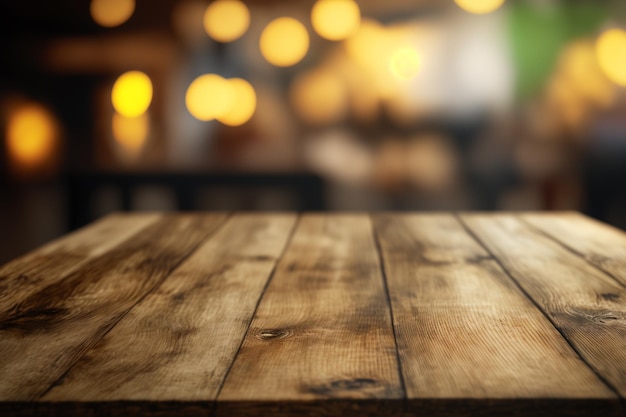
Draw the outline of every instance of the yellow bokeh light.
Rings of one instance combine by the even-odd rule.
[[[149,131],[149,118],[147,112],[137,117],[129,118],[119,114],[120,113],[114,113],[112,120],[112,129],[113,135],[117,143],[119,143],[123,149],[132,155],[138,154],[145,145]]]
[[[6,137],[8,154],[19,165],[27,167],[35,167],[44,163],[51,157],[58,139],[58,128],[55,120],[48,110],[37,104],[28,104],[20,107],[11,114],[8,121]]]
[[[136,117],[146,112],[152,100],[153,90],[151,79],[145,73],[138,71],[131,71],[123,74],[118,78],[114,84],[112,91],[112,104],[116,111],[122,115],[129,118]]]
[[[364,19],[359,29],[355,35],[346,40],[345,46],[348,54],[354,61],[371,80],[370,87],[374,87],[377,94],[381,97],[391,97],[402,84],[394,74],[391,65],[394,52],[400,50],[407,42],[404,36],[390,30],[374,20]]]
[[[421,64],[421,60],[419,54],[414,48],[408,47],[398,48],[392,55],[389,64],[392,72],[398,79],[405,80],[413,78],[418,74]]]
[[[307,30],[298,20],[288,17],[282,17],[274,20],[268,24],[261,34],[260,43],[260,47],[262,54],[267,61],[276,66],[282,67],[286,67],[294,65],[302,60],[308,51],[309,45],[309,36]]]
[[[90,11],[92,17],[95,22],[104,27],[113,27],[118,26],[127,21],[133,13],[135,9],[135,0],[91,0]]]
[[[626,86],[626,32],[620,29],[611,29],[606,31],[601,35],[596,44],[596,53],[599,64],[602,70],[609,79],[620,86]]]
[[[224,116],[230,111],[234,104],[236,99],[236,93],[231,83],[220,76],[215,74],[205,74],[195,79],[190,85],[187,90],[185,99],[187,108],[191,115],[202,121],[209,121]]]
[[[298,115],[306,122],[317,125],[328,124],[339,121],[345,115],[347,107],[348,99],[346,89],[343,82],[338,76],[331,72],[326,70],[315,70],[299,75],[292,84],[290,90],[290,99],[293,106]]]
[[[257,102],[255,90],[250,83],[243,79],[238,78],[228,79],[234,93],[234,100],[229,110],[224,114],[218,117],[218,120],[222,123],[229,126],[240,126],[247,122],[253,115],[256,109],[256,102]]]
[[[230,42],[239,38],[245,33],[249,26],[250,22],[250,13],[248,8],[243,2],[236,0],[217,0],[209,5],[204,14],[203,23],[206,33],[215,40],[221,42]]]
[[[586,40],[581,40],[570,43],[564,51],[560,58],[559,66],[557,75],[562,77],[568,84],[570,88],[576,91],[586,100],[596,105],[607,107],[614,101],[615,92],[614,86],[604,74],[600,68],[596,55],[593,42]]]
[[[461,8],[466,11],[473,14],[485,14],[490,13],[500,8],[506,0],[455,0],[456,4]]]
[[[314,5],[311,14],[311,21],[314,29],[323,38],[334,41],[346,39],[355,33],[360,24],[360,10],[358,4],[353,0],[318,0]]]
[[[365,18],[356,33],[346,41],[345,46],[349,55],[361,66],[369,68],[380,66],[381,62],[380,57],[389,51],[389,42],[384,29],[377,21]]]

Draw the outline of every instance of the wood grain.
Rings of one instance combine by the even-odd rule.
[[[79,401],[85,397],[93,401],[125,400],[142,401],[213,401],[248,327],[260,296],[295,224],[296,216],[292,214],[249,214],[241,214],[233,217],[174,272],[158,289],[143,300],[109,333],[76,364],[60,383],[43,397],[44,401]]]
[[[522,215],[521,218],[528,223],[547,234],[566,247],[578,254],[589,262],[611,275],[623,285],[626,286],[626,233],[620,230],[575,212],[565,213],[535,213]]]
[[[168,416],[238,417],[270,415],[274,417],[317,416],[446,416],[626,416],[626,287],[624,283],[625,235],[575,213],[545,214],[376,214],[339,214],[259,214],[197,214],[115,215],[0,268],[0,340],[0,416]]]
[[[312,401],[320,399],[398,399],[403,397],[389,310],[369,217],[365,215],[322,215],[310,214],[302,217],[291,243],[284,255],[262,299],[249,331],[218,398],[218,412],[223,415],[245,413],[249,401]],[[321,410],[311,409],[312,414]]]
[[[0,316],[0,400],[32,400],[40,397],[77,360],[106,333],[141,299],[163,281],[180,262],[223,222],[225,216],[221,214],[208,215],[182,215],[168,216],[149,226],[139,234],[124,242],[101,256],[87,262],[62,279],[47,285],[43,285],[19,304],[19,308]]]
[[[554,241],[526,225],[512,215],[463,215],[462,219],[473,232],[489,249],[524,290],[547,315],[580,354],[622,397],[626,396],[626,304],[626,290],[613,279]]]
[[[82,229],[56,240],[5,265],[0,268],[0,314],[6,313],[11,309],[19,309],[19,303],[29,295],[35,292],[43,286],[50,285],[62,279],[88,261],[110,250],[158,219],[161,215],[155,214],[115,214],[106,217]]]
[[[510,398],[616,398],[615,394],[602,383],[544,316],[506,275],[495,261],[464,229],[451,214],[431,215],[381,215],[376,217],[375,228],[380,241],[389,289],[402,368],[409,398],[475,398],[505,399]]]

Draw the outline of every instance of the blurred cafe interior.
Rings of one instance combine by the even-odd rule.
[[[616,226],[626,228],[626,102],[626,1],[590,0],[25,0],[0,2],[0,128],[0,264],[110,212],[124,210],[578,210]]]

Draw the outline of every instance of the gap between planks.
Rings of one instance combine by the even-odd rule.
[[[404,373],[402,367],[396,329],[396,320],[394,316],[388,282],[387,274],[378,232],[375,227],[372,214],[370,212],[369,217],[370,225],[375,246],[378,256],[378,260],[380,265],[380,269],[391,320],[391,324],[395,347],[398,373],[400,381],[401,389],[403,394],[404,410],[408,409],[408,397]]]
[[[297,218],[293,213],[272,215],[248,215],[244,213],[233,217],[209,238],[150,295],[133,309],[116,327],[73,368],[67,379],[44,397],[43,401],[80,401],[86,398],[97,401],[117,401],[121,400],[144,401],[204,401],[208,411],[212,410],[216,393],[246,330],[256,304]]]
[[[355,400],[377,398],[381,404],[388,399],[398,403],[406,396],[401,391],[397,367],[396,348],[389,311],[369,215],[307,213],[301,220],[260,303],[246,338],[218,397],[218,411],[224,415],[249,409],[250,401],[276,405],[291,401],[326,401],[330,404],[347,404]]]
[[[556,323],[544,308],[532,297],[513,275],[500,259],[491,250],[465,222],[458,212],[453,214],[457,220],[471,237],[492,256],[495,261],[509,278],[525,296],[543,315],[551,324],[571,348],[578,356],[583,363],[590,369],[601,382],[611,390],[622,403],[626,403],[625,399],[621,396],[619,390],[611,383],[593,366],[589,362],[577,347],[575,343],[570,339]],[[526,226],[526,222],[521,223]]]
[[[592,267],[598,270],[611,278],[619,285],[626,288],[626,284],[611,272],[602,266],[602,265],[592,261],[582,252],[577,250],[556,237],[550,233],[533,224],[522,215],[516,215],[516,219],[525,225],[530,229],[544,236],[585,261]]]
[[[223,227],[229,219],[233,217],[232,212],[225,212],[218,225],[202,239],[200,240],[183,256],[179,260],[172,268],[169,274],[158,283],[147,291],[132,304],[132,306],[120,315],[107,330],[97,337],[93,338],[81,355],[77,357],[57,379],[44,391],[38,396],[38,400],[42,398],[63,380],[86,353],[100,342],[107,334],[111,332],[122,319],[148,296],[159,288],[171,275],[187,259],[207,240]]]
[[[381,242],[394,314],[397,319],[398,343],[411,407],[416,399],[431,398],[490,398],[541,398],[549,408],[555,407],[549,398],[615,398],[613,394],[579,358],[552,325],[504,273],[492,257],[463,228],[455,218],[447,213],[426,215],[377,215],[375,223]],[[536,366],[543,360],[549,360],[548,366]],[[522,402],[525,408],[531,404]]]
[[[297,229],[301,219],[301,214],[298,212],[296,219],[280,254],[276,259],[274,265],[257,301],[247,326],[246,330],[243,335],[235,354],[233,356],[230,364],[222,379],[215,396],[213,403],[213,411],[216,413],[217,401],[227,378],[232,368],[249,333],[251,325],[268,287],[274,276],[280,261],[290,245],[293,237]]]

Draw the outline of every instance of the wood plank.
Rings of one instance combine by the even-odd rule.
[[[251,405],[261,400],[275,412],[277,407],[289,414],[282,404],[296,403],[302,411],[303,401],[350,399],[398,399],[403,397],[389,310],[377,252],[373,239],[370,218],[366,215],[327,215],[309,214],[302,217],[291,243],[281,260],[260,304],[249,331],[218,398],[217,411],[224,415],[259,413],[259,408]],[[322,410],[335,416],[346,404],[358,410],[358,402],[322,402],[335,408]],[[374,407],[385,407],[384,401],[366,403]],[[317,411],[309,408],[310,414]]]
[[[547,319],[505,274],[497,263],[464,229],[452,215],[444,214],[425,215],[380,215],[375,217],[375,228],[381,247],[389,290],[399,350],[400,360],[409,399],[459,398],[464,399],[494,399],[617,398],[579,357]],[[561,415],[562,409],[553,410],[554,415]],[[525,406],[520,402],[516,408]]]
[[[297,216],[293,214],[240,214],[233,217],[189,258],[154,292],[148,296],[121,320],[116,327],[80,359],[63,380],[43,397],[43,401],[105,401],[118,400],[149,401],[213,401],[250,323],[259,298],[295,224]]]
[[[503,266],[533,300],[543,309],[553,322],[580,354],[622,397],[626,396],[626,303],[626,290],[614,280],[543,234],[532,229],[512,215],[491,215],[469,214],[461,216],[463,221],[500,261]]]
[[[521,215],[522,219],[547,234],[584,258],[589,262],[611,275],[623,285],[626,286],[626,233],[620,230],[576,212],[568,212],[566,213],[534,213]]]
[[[6,313],[11,309],[19,309],[19,303],[42,286],[49,285],[62,279],[89,260],[101,255],[111,249],[157,220],[161,215],[155,214],[113,214],[75,232],[47,244],[40,248],[4,265],[0,269],[0,314]]]
[[[20,303],[20,307],[0,316],[0,400],[25,401],[39,398],[73,364],[95,343],[105,334],[143,297],[157,286],[209,235],[223,222],[225,214],[207,215],[178,215],[165,217],[115,248],[84,264],[61,280],[41,288]]]

